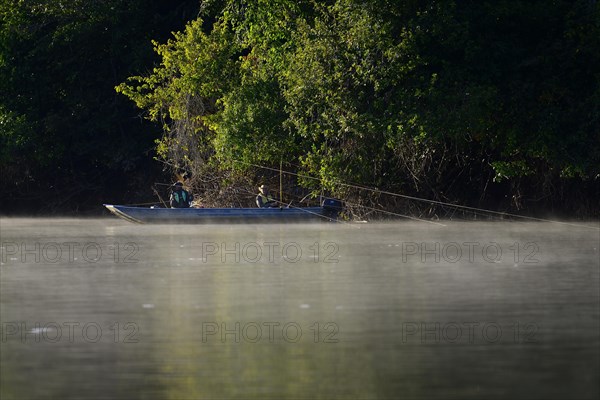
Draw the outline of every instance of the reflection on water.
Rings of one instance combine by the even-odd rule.
[[[89,220],[1,219],[1,340],[0,398],[167,398],[171,399],[282,398],[598,398],[599,354],[599,231],[541,223],[447,223],[445,227],[416,223],[377,225],[322,224],[318,225],[169,226],[134,225],[114,219]]]

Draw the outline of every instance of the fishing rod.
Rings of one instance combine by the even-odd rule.
[[[526,216],[510,213],[468,206],[454,204],[437,200],[433,200],[382,190],[361,185],[344,183],[345,182],[334,181],[335,184],[352,188],[369,191],[406,199],[434,204],[468,210],[475,212],[495,214],[495,215],[512,217],[542,222],[546,222],[587,229],[600,230],[600,228],[580,224],[576,224],[548,219]],[[320,181],[320,179],[312,176],[286,171],[282,171],[285,173],[293,176]],[[252,166],[258,168],[280,172],[277,169],[245,162],[238,160],[233,160],[236,162]]]
[[[446,227],[447,225],[437,222],[428,220],[399,213],[367,206],[356,203],[346,201],[343,203],[353,206],[359,207],[373,211],[395,216],[409,219],[413,220],[432,224]],[[310,196],[310,192],[309,194],[303,197],[298,203],[301,203]],[[285,193],[293,197],[293,195],[288,193],[284,192]]]
[[[169,208],[168,207],[166,203],[160,195],[159,193],[153,185],[152,189],[154,192],[158,197],[163,204],[165,208]]]
[[[319,213],[313,212],[303,207],[299,207],[291,206],[291,201],[286,207],[286,204],[278,200],[274,199],[272,201],[279,204],[281,208],[282,207],[297,209],[302,211],[328,220],[332,222],[342,223],[350,225],[352,225],[345,221],[333,218],[323,215]],[[241,191],[250,194],[255,195],[254,193],[247,190],[243,188],[240,188]],[[294,197],[293,195],[290,197]],[[289,193],[285,193],[288,194],[289,196]],[[282,193],[284,193],[283,190]]]
[[[344,203],[354,206],[365,208],[373,211],[395,216],[409,219],[420,222],[423,222],[435,225],[446,227],[447,225],[437,222],[423,219],[398,213],[362,205],[356,203],[346,202]],[[286,206],[289,208],[296,208],[305,212],[316,214],[309,211],[302,207],[291,206],[292,201]],[[317,214],[322,217],[338,222],[347,223],[345,221],[337,219],[332,219],[328,217]],[[282,190],[281,192],[286,194],[289,197],[295,197],[293,194]],[[298,203],[302,203],[310,194],[303,197]],[[285,203],[277,200],[273,200],[277,203],[281,204],[285,206]],[[242,191],[246,192],[250,194],[252,193],[242,188]]]

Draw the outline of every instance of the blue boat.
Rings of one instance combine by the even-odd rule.
[[[266,223],[280,222],[284,223],[291,222],[326,222],[336,220],[338,215],[342,208],[341,202],[333,199],[325,199],[321,207],[245,208],[154,208],[104,204],[109,211],[119,217],[128,221],[138,223],[184,223],[199,224],[222,223]]]

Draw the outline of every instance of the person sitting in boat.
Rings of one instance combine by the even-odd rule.
[[[183,189],[183,183],[179,181],[173,185],[171,194],[170,199],[170,203],[172,208],[189,208],[191,205],[193,199],[193,195],[188,192],[187,190]]]
[[[259,208],[279,207],[278,206],[277,201],[272,197],[270,196],[269,191],[267,186],[263,185],[262,184],[259,188],[259,192],[256,198],[256,203]]]

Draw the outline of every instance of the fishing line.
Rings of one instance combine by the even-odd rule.
[[[437,222],[410,216],[402,214],[381,209],[379,209],[367,206],[349,202],[345,201],[344,203],[358,207],[362,207],[362,208],[390,215],[392,215],[409,219],[421,222],[424,222],[445,227],[447,226],[447,225]]]
[[[559,221],[541,218],[526,216],[504,212],[490,210],[474,207],[454,204],[435,200],[431,200],[392,192],[368,187],[365,186],[334,181],[335,184],[352,188],[374,192],[407,199],[450,207],[468,210],[476,212],[495,214],[495,215],[512,217],[542,222],[546,222],[587,229],[600,230],[600,228],[590,226]],[[320,179],[311,176],[287,171],[283,171],[284,173],[298,177],[320,181]],[[267,167],[241,161],[237,160],[233,160],[236,162],[268,170],[280,172],[275,168]]]
[[[440,226],[448,226],[438,222],[427,220],[398,213],[371,207],[349,202],[345,202],[345,204],[360,207],[377,212],[385,213],[386,214],[409,219],[421,222],[424,222]],[[314,213],[317,215],[319,215],[325,218],[329,218],[333,221],[344,223],[349,223],[342,220],[337,219],[333,219]],[[306,212],[311,212],[301,207],[290,206],[291,204],[287,206],[291,208],[296,208],[302,210]],[[300,197],[288,192],[283,191],[288,197]],[[304,197],[298,202],[301,203],[306,199],[310,194]],[[274,200],[276,202],[285,205],[282,201]],[[252,193],[244,189],[240,189],[245,192]]]
[[[305,208],[301,207],[297,207],[289,205],[287,205],[279,200],[274,199],[272,200],[285,207],[290,208],[298,209],[304,212],[315,215],[333,222],[343,223],[354,226],[346,221],[345,221],[329,217],[326,216],[318,213],[307,210]],[[241,191],[249,194],[256,195],[254,193],[242,188],[240,188]],[[295,197],[292,195],[290,195],[290,197]],[[283,192],[285,193],[289,195],[289,193]]]

